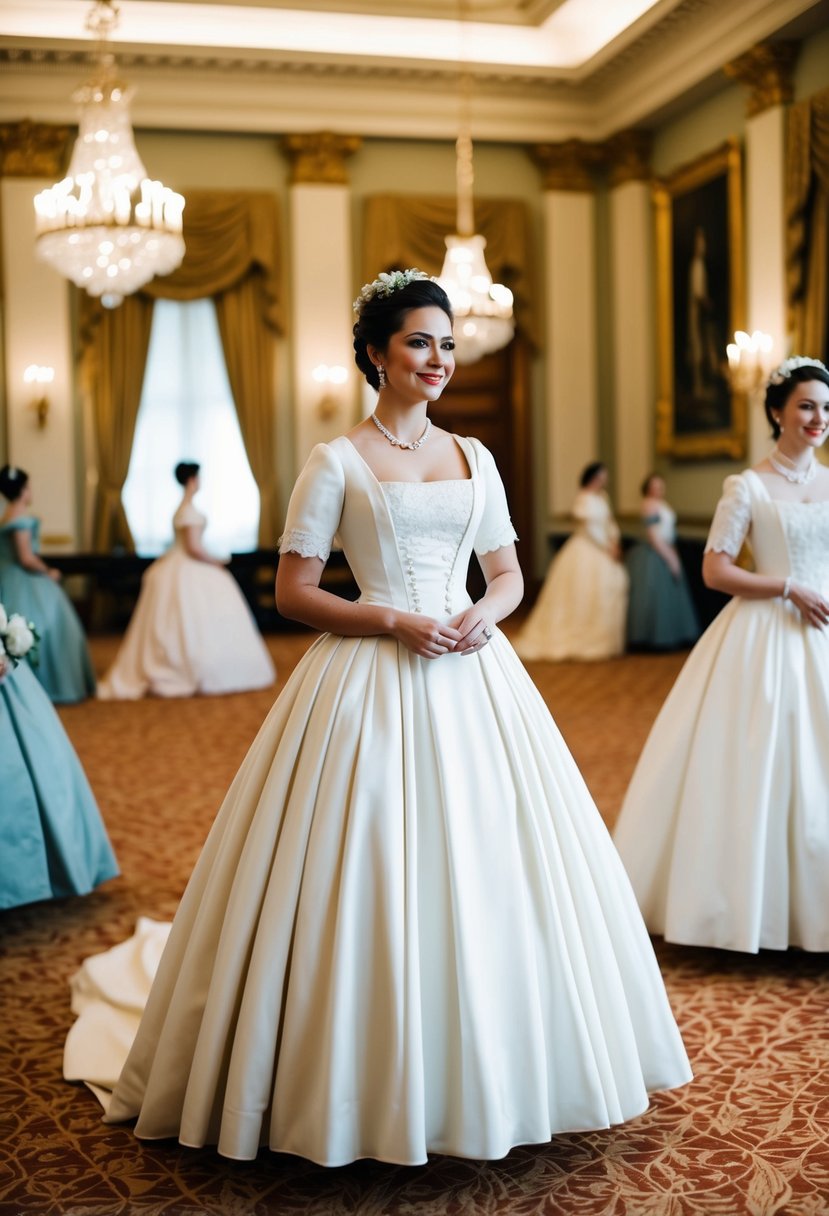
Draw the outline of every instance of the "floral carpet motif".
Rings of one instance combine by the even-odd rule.
[[[105,1127],[93,1094],[61,1079],[62,1043],[71,1022],[67,980],[82,959],[129,936],[139,915],[170,918],[227,786],[273,700],[273,691],[171,702],[91,703],[61,709],[61,717],[86,767],[124,872],[89,897],[30,906],[0,914],[0,1079],[0,1216],[472,1216],[507,1213],[525,1216],[829,1216],[829,957],[792,951],[748,956],[656,944],[660,963],[695,1073],[692,1085],[658,1096],[644,1115],[614,1130],[557,1137],[551,1144],[517,1149],[498,1163],[435,1158],[422,1168],[395,1167],[368,1161],[332,1170],[263,1150],[255,1163],[230,1163],[211,1150],[189,1151],[172,1142],[140,1143],[127,1127]],[[532,665],[530,669],[568,742],[608,823],[612,823],[647,730],[682,662],[682,656],[635,657],[605,663]],[[277,636],[269,641],[283,682],[311,639],[308,634]],[[93,652],[99,672],[113,656],[115,640],[94,640]]]

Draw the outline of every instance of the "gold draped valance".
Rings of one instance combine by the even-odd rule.
[[[260,492],[259,544],[272,547],[278,534],[274,403],[275,339],[282,329],[277,205],[274,196],[261,192],[227,192],[188,191],[184,215],[185,257],[180,267],[169,275],[155,279],[110,311],[97,300],[79,292],[79,342],[83,385],[90,399],[97,444],[99,478],[95,510],[94,541],[96,550],[107,551],[117,544],[134,547],[120,496],[128,470],[147,357],[154,300],[160,298],[184,301],[213,297],[228,373],[249,463]]]
[[[366,200],[364,213],[362,267],[363,281],[371,281],[381,272],[394,268],[416,267],[437,276],[443,265],[446,235],[456,231],[456,202],[454,198],[377,195]],[[534,281],[534,263],[528,213],[525,203],[515,200],[475,199],[476,230],[486,238],[486,260],[494,280],[504,283],[514,292],[516,321],[521,332],[534,347],[538,344]]]
[[[792,106],[788,114],[786,153],[786,270],[789,331],[793,338],[795,352],[818,357],[825,361],[827,356],[827,274],[829,270],[829,88]]]

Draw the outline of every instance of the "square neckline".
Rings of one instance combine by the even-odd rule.
[[[437,485],[473,483],[475,475],[469,458],[457,435],[452,434],[451,438],[460,452],[469,472],[469,476],[464,478],[447,478],[423,480],[380,480],[352,441],[345,435],[341,436],[350,446],[373,480],[378,486],[389,485]]]
[[[800,507],[804,506],[808,507],[829,505],[829,498],[820,500],[805,500],[781,499],[772,497],[761,475],[753,468],[748,468],[744,472],[751,474],[760,487],[767,503],[777,506],[796,506]]]

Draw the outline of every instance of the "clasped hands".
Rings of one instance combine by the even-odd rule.
[[[493,623],[474,605],[446,622],[416,613],[400,613],[392,635],[412,652],[424,658],[431,659],[439,658],[448,653],[466,655],[477,653],[491,640]]]
[[[829,605],[826,598],[811,589],[800,584],[792,583],[789,592],[789,598],[799,611],[804,622],[818,628],[822,628],[829,623]]]

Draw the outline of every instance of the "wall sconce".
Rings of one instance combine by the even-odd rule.
[[[40,386],[54,382],[55,370],[51,367],[41,366],[32,364],[26,368],[23,375],[24,383]],[[40,388],[40,395],[29,402],[29,408],[35,411],[38,429],[43,429],[47,423],[50,405],[44,389]]]
[[[772,355],[774,343],[772,336],[759,330],[754,331],[750,334],[740,330],[734,333],[734,342],[727,345],[728,371],[729,382],[735,391],[749,393],[756,391],[768,378],[774,366]]]
[[[328,422],[339,412],[341,402],[340,397],[333,389],[346,383],[348,378],[348,372],[345,366],[320,364],[312,370],[312,379],[319,385],[326,386],[316,405],[316,413],[321,421]]]

